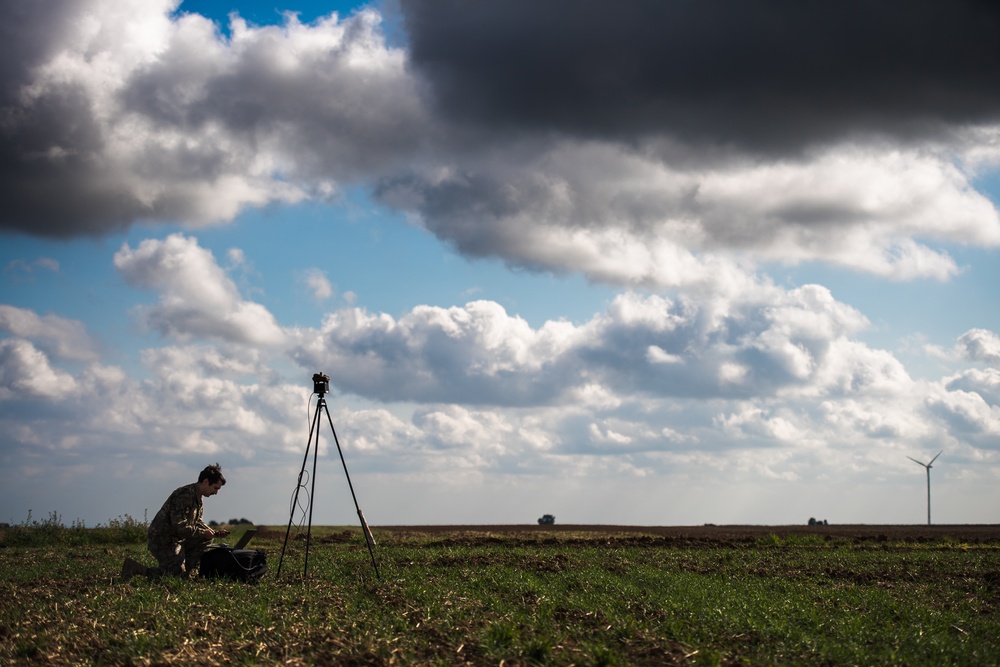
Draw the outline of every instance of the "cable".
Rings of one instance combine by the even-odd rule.
[[[294,516],[297,508],[301,514],[301,518],[298,524],[299,529],[304,526],[306,519],[306,513],[310,503],[308,484],[309,478],[309,471],[303,470],[298,484],[296,488],[292,493],[289,504],[289,515]],[[306,496],[304,505],[300,495],[303,492]]]
[[[304,527],[307,520],[307,511],[311,501],[309,494],[308,483],[310,478],[309,473],[303,465],[299,478],[297,486],[293,491],[290,498],[289,507],[289,516],[293,517],[297,507],[301,514],[301,518],[296,525],[299,531]],[[311,410],[313,397],[317,395],[314,391],[306,397],[306,409],[307,427],[312,424]],[[304,505],[299,493],[304,493],[306,497]]]

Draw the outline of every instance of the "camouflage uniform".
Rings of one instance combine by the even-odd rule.
[[[201,535],[208,527],[203,521],[203,501],[196,483],[177,488],[170,496],[155,516],[148,529],[147,544],[150,553],[157,559],[161,573],[181,577],[194,578],[198,576],[201,558],[206,548],[212,540]]]

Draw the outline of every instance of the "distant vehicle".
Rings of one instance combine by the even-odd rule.
[[[537,520],[539,525],[551,525],[555,524],[555,516],[550,514],[546,514]]]

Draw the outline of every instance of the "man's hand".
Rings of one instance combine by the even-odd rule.
[[[218,537],[224,537],[230,534],[230,531],[226,529],[222,529],[215,531],[214,535]]]

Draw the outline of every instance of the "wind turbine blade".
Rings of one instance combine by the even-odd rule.
[[[907,456],[910,460],[915,462],[923,466],[927,467],[927,464],[926,464],[911,457]]]
[[[938,454],[933,457],[928,465],[929,467],[943,452],[943,450],[941,450]]]

